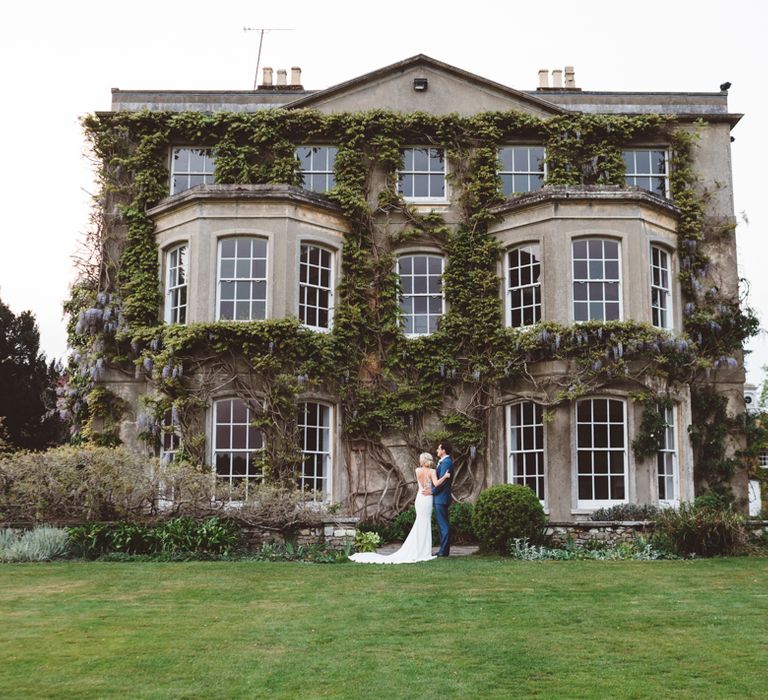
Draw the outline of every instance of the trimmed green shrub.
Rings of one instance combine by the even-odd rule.
[[[405,539],[415,523],[416,515],[415,507],[413,505],[396,516],[389,524],[385,526],[380,534],[382,538],[383,542],[403,541]]]
[[[472,519],[474,508],[473,503],[459,502],[454,502],[450,509],[449,514],[451,533],[451,544],[473,544],[477,542],[477,538],[472,523]],[[433,525],[433,532],[436,528]]]
[[[547,520],[538,497],[529,487],[521,485],[503,484],[488,488],[480,494],[475,505],[472,520],[473,528],[483,550],[504,554],[508,554],[510,546],[515,539],[526,539],[536,543],[541,537]]]
[[[654,520],[658,514],[659,510],[656,506],[645,504],[635,504],[627,503],[613,506],[606,508],[600,508],[594,511],[590,516],[591,521],[637,521]]]
[[[3,530],[0,534],[0,561],[12,562],[35,561],[48,561],[65,556],[68,550],[68,536],[65,529],[42,526],[27,531]]]
[[[666,548],[681,556],[699,555],[704,556],[714,556],[738,553],[746,548],[747,534],[744,518],[729,508],[721,509],[705,505],[682,503],[678,509],[661,509],[655,520],[654,546]]]

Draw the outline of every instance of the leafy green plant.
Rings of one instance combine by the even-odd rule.
[[[186,517],[179,517],[158,525],[152,526],[128,522],[106,523],[89,523],[68,529],[73,553],[84,558],[95,558],[107,554],[120,553],[128,555],[156,554],[160,552],[170,553],[229,554],[239,545],[239,530],[233,522],[213,517],[202,520]]]
[[[381,543],[381,538],[376,532],[357,531],[354,540],[354,547],[359,552],[375,552]]]
[[[15,562],[30,561],[48,561],[63,557],[68,553],[68,538],[66,530],[59,528],[40,526],[32,529],[20,532],[6,529],[0,532],[0,561]]]
[[[347,560],[351,550],[351,545],[346,546],[344,550],[337,550],[324,543],[315,543],[296,545],[288,543],[265,543],[256,551],[245,556],[246,559],[260,561],[299,561],[311,563],[339,563]]]
[[[357,531],[374,532],[380,536],[383,543],[402,542],[407,536],[415,523],[416,515],[415,507],[411,506],[388,522],[370,521],[363,521],[357,524]],[[471,503],[454,502],[449,511],[449,515],[451,530],[451,543],[456,544],[469,544],[477,541],[472,525],[472,513],[474,508]],[[432,530],[433,544],[438,544],[439,538],[434,511],[432,517]]]
[[[483,550],[508,554],[510,543],[515,539],[525,538],[536,542],[541,536],[547,520],[538,497],[529,487],[515,484],[501,484],[487,489],[480,494],[475,505],[472,520],[473,528]]]
[[[647,504],[638,504],[626,503],[604,508],[599,508],[592,512],[590,516],[590,520],[595,521],[634,521],[653,520],[660,510],[655,506]]]
[[[686,503],[681,503],[678,509],[662,509],[656,517],[654,539],[662,546],[666,546],[680,556],[698,555],[705,556],[714,556],[738,553],[744,550],[747,540],[744,518],[729,508],[719,508]]]
[[[560,548],[552,548],[541,545],[532,544],[527,539],[515,539],[510,546],[510,555],[515,559],[529,561],[552,560],[588,560],[611,561],[634,560],[654,560],[670,558],[669,554],[657,548],[652,543],[640,538],[633,542],[621,542],[608,546],[597,548],[573,545]]]

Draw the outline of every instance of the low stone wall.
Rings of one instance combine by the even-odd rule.
[[[294,533],[290,539],[297,544],[304,545],[322,542],[334,549],[343,550],[346,545],[354,540],[356,533],[356,526],[359,521],[358,517],[340,516],[313,526],[303,528]],[[249,527],[242,530],[249,548],[257,548],[266,543],[284,542],[286,538],[279,532],[256,527]]]
[[[631,542],[639,536],[648,537],[654,533],[654,521],[581,521],[577,522],[550,522],[545,530],[551,546],[562,546],[569,540],[578,546],[596,542],[612,545],[621,542]],[[762,520],[748,520],[745,525],[752,537],[761,538],[768,530],[768,521]]]
[[[612,545],[621,542],[631,542],[639,536],[647,537],[653,533],[654,523],[650,521],[581,521],[577,522],[549,522],[546,530],[546,534],[551,546],[559,547],[570,541],[577,545],[583,545],[596,542]]]

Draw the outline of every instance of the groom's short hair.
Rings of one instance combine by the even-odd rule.
[[[449,440],[444,440],[440,442],[438,446],[441,446],[444,451],[449,455],[452,453],[452,446]]]

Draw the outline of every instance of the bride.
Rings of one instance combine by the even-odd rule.
[[[442,478],[438,479],[433,464],[433,456],[428,453],[422,453],[419,459],[420,465],[415,472],[419,488],[415,500],[416,519],[410,532],[400,548],[390,555],[383,555],[376,553],[357,553],[350,556],[351,560],[360,563],[377,563],[388,564],[411,563],[435,559],[432,555],[432,526],[431,519],[433,504],[433,495],[423,495],[422,490],[431,490],[432,486],[438,486],[452,475],[446,473]]]

